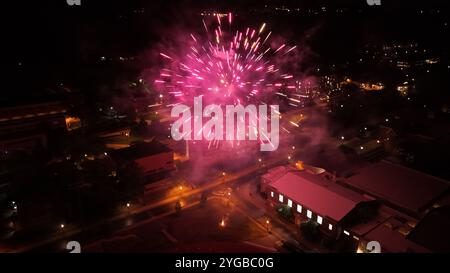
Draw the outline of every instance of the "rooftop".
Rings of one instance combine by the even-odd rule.
[[[439,252],[450,252],[450,206],[442,206],[444,207],[439,207],[432,210],[417,224],[416,228],[411,231],[407,238],[434,251]]]
[[[157,154],[162,153],[170,152],[171,151],[168,147],[161,143],[157,141],[152,141],[150,142],[142,142],[134,144],[126,148],[115,150],[111,152],[111,156],[119,160],[137,160],[137,159]]]
[[[283,166],[277,166],[269,171],[269,172],[263,175],[262,174],[262,178],[268,181],[274,181],[284,175],[289,170],[287,167]]]
[[[284,194],[295,202],[309,208],[323,217],[328,217],[338,222],[342,219],[360,202],[368,201],[369,199],[355,192],[353,192],[342,187],[327,180],[323,174],[319,175],[309,173],[304,171],[302,172],[294,172],[290,171],[275,180],[269,185],[282,194]]]
[[[365,239],[371,241],[377,241],[381,244],[382,252],[392,252],[396,253],[403,252],[414,252],[423,253],[430,252],[429,250],[421,246],[420,246],[413,242],[408,240],[396,231],[390,229],[384,225],[380,225],[365,236]]]
[[[445,192],[449,190],[450,186],[449,182],[402,166],[390,163],[386,161],[381,161],[361,169],[354,175],[342,181],[345,184],[353,187],[395,206],[414,213],[418,213],[430,206],[439,197]]]

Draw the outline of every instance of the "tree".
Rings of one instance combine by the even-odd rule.
[[[158,117],[151,119],[151,122],[149,130],[151,134],[158,137],[165,136],[167,131],[165,126],[161,123],[159,117]]]
[[[302,222],[300,225],[300,229],[305,238],[309,240],[317,240],[319,237],[320,233],[319,228],[319,224],[313,221],[309,220],[308,221]]]
[[[118,188],[121,194],[122,201],[126,201],[130,200],[135,199],[141,195],[144,191],[144,187],[142,179],[143,175],[143,171],[141,167],[137,164],[135,162],[131,162],[118,169],[117,174],[117,178]]]
[[[292,216],[292,212],[291,207],[290,207],[286,205],[279,205],[278,209],[277,207],[277,213],[278,211],[279,215],[289,220]]]
[[[115,177],[112,175],[115,168],[114,162],[108,158],[103,159],[89,160],[85,160],[82,165],[84,177],[84,181],[89,184],[90,188],[85,197],[88,203],[87,207],[90,211],[87,211],[88,216],[94,216],[107,215],[114,211],[115,208],[119,205],[120,201],[119,194],[117,189]]]
[[[141,118],[139,122],[134,124],[134,125],[131,129],[131,135],[135,137],[144,137],[148,135],[149,131],[149,129],[147,123],[144,118]]]

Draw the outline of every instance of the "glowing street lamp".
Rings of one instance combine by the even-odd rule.
[[[266,228],[268,233],[270,233],[270,221],[268,217],[265,222],[266,224]]]

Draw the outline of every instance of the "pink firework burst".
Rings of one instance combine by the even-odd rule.
[[[165,52],[160,52],[160,56],[165,64],[165,68],[161,69],[159,77],[153,81],[157,89],[169,94],[179,102],[192,102],[192,97],[202,95],[205,101],[213,103],[229,103],[240,104],[251,100],[262,102],[271,94],[289,96],[282,92],[292,91],[293,81],[293,75],[288,73],[282,73],[277,65],[277,58],[288,54],[295,50],[297,46],[289,46],[285,44],[279,44],[274,47],[269,42],[272,32],[266,30],[265,22],[258,29],[248,27],[241,31],[232,31],[233,14],[229,13],[225,21],[218,15],[214,28],[210,29],[202,19],[205,32],[204,36],[191,34],[185,36],[189,39],[188,43],[189,48],[188,53],[182,56]]]

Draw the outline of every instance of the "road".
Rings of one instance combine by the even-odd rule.
[[[201,193],[206,191],[210,191],[224,185],[255,174],[260,171],[261,165],[253,165],[234,173],[230,173],[223,176],[201,186],[183,193],[149,203],[143,206],[130,208],[122,213],[111,218],[88,226],[79,227],[75,226],[68,226],[46,238],[42,238],[38,241],[21,245],[7,246],[2,246],[2,251],[5,252],[52,251],[65,249],[61,246],[71,238],[80,238],[83,240],[90,240],[101,237],[125,226],[132,225],[160,214],[169,212],[174,210],[174,206],[177,201],[181,199],[186,204],[193,202],[200,197]],[[269,159],[264,162],[266,168],[278,164],[286,163],[286,158],[280,155],[279,157]]]
[[[175,203],[180,199],[185,206],[190,206],[196,203],[202,192],[208,192],[228,184],[239,181],[245,178],[253,177],[263,169],[267,169],[278,164],[286,164],[287,160],[286,155],[278,153],[277,155],[267,158],[261,163],[256,163],[250,166],[244,168],[234,173],[230,173],[218,178],[211,179],[211,181],[197,188],[159,200],[153,201],[140,207],[134,206],[119,214],[111,218],[95,224],[86,227],[68,227],[47,238],[25,245],[20,245],[8,248],[2,250],[6,252],[42,251],[60,250],[64,249],[63,244],[68,240],[73,238],[85,241],[92,241],[114,232],[128,226],[133,226],[159,216],[157,215],[167,215],[173,212]],[[254,214],[245,199],[233,199],[237,208],[248,217],[250,221],[261,222],[261,218]],[[283,114],[287,121],[294,116],[303,113],[303,116],[312,115],[311,111],[302,109]],[[274,229],[274,235],[280,238],[292,237],[291,233],[278,232]]]

